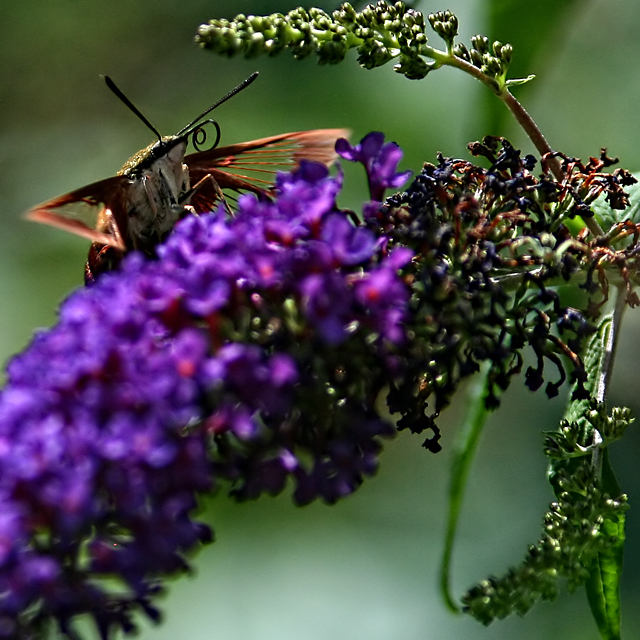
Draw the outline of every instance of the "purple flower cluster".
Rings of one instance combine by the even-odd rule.
[[[186,567],[182,553],[211,538],[209,528],[190,519],[198,495],[227,478],[239,499],[280,492],[292,477],[296,502],[303,504],[319,497],[331,503],[355,490],[376,468],[381,438],[395,431],[373,412],[374,400],[389,379],[400,374],[398,352],[406,341],[404,327],[410,293],[397,273],[413,257],[408,250],[388,251],[385,239],[354,223],[335,205],[342,179],[330,177],[324,166],[305,162],[296,173],[278,175],[275,202],[242,195],[234,218],[221,212],[183,219],[153,262],[132,254],[119,272],[102,276],[94,286],[74,293],[62,307],[58,325],[37,335],[28,349],[9,363],[7,385],[0,397],[0,637],[36,636],[51,617],[63,632],[73,636],[72,620],[77,614],[90,613],[104,638],[116,630],[131,631],[134,609],[158,616],[150,602],[163,576]],[[379,184],[396,184],[395,162],[368,157]],[[378,152],[389,155],[389,146],[377,145]]]
[[[206,368],[208,347],[206,337],[198,329],[186,327],[171,333],[146,305],[140,275],[132,270],[104,279],[96,287],[77,292],[62,306],[58,326],[35,337],[30,347],[7,367],[9,380],[0,400],[0,637],[15,637],[23,624],[38,625],[39,619],[25,621],[23,611],[39,602],[43,611],[54,613],[64,631],[70,618],[81,612],[94,612],[102,632],[115,625],[126,629],[130,623],[127,607],[118,608],[97,581],[103,575],[118,575],[127,598],[144,601],[153,589],[149,576],[171,573],[185,566],[180,552],[210,538],[209,529],[190,520],[189,513],[195,506],[195,493],[209,489],[212,482],[205,435],[187,426],[202,415],[201,396],[209,377]]]
[[[185,296],[182,303],[190,317],[197,316],[207,323],[213,345],[221,345],[207,367],[213,379],[207,397],[211,407],[205,426],[213,438],[216,476],[231,479],[234,494],[240,498],[255,498],[262,492],[281,492],[289,476],[295,480],[294,499],[303,504],[319,496],[331,503],[357,489],[364,476],[374,472],[380,447],[376,436],[393,435],[390,426],[375,416],[371,408],[382,383],[391,374],[396,361],[394,350],[405,342],[404,323],[410,293],[396,273],[413,257],[409,250],[386,251],[384,240],[369,230],[354,225],[347,215],[336,208],[335,198],[342,184],[320,164],[304,163],[295,174],[279,174],[276,185],[279,199],[272,204],[247,195],[240,199],[238,212],[231,221],[222,213],[185,219],[167,244],[160,249],[164,277],[172,277]]]

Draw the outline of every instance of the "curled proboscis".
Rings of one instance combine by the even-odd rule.
[[[221,130],[219,125],[214,119],[209,119],[202,122],[190,132],[191,142],[196,152],[209,151],[217,147],[220,141],[221,135]],[[214,126],[216,133],[215,141],[209,146],[205,148],[204,147],[207,141],[208,134],[205,126],[209,124]]]

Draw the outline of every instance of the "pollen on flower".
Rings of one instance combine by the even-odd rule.
[[[381,297],[381,292],[375,288],[371,287],[364,290],[363,299],[370,303],[374,303],[378,301]]]
[[[179,374],[184,377],[191,378],[196,374],[197,369],[196,365],[193,361],[189,360],[180,360],[177,364],[177,369]]]

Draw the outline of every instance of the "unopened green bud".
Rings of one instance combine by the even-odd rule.
[[[338,41],[330,41],[321,43],[317,50],[319,58],[319,64],[334,64],[339,62],[344,59],[348,49],[345,43]]]
[[[369,39],[364,42],[358,48],[358,63],[365,68],[371,69],[382,65],[389,61],[392,57],[392,56],[388,49],[381,43],[375,40]]]
[[[264,52],[264,45],[265,39],[263,34],[259,33],[254,33],[249,40],[245,41],[245,55],[247,58],[256,57]]]
[[[494,77],[500,74],[502,70],[501,66],[498,60],[493,56],[487,53],[483,55],[482,62],[483,63],[481,69],[485,74]]]
[[[330,16],[323,10],[318,8],[310,8],[308,11],[310,18],[315,21],[316,20],[325,19],[330,20]]]
[[[293,48],[293,54],[296,59],[302,59],[316,52],[317,46],[317,41],[312,38],[308,38],[297,43]]]
[[[453,49],[453,54],[469,62],[472,61],[468,50],[463,43],[457,43]]]
[[[359,13],[356,22],[363,26],[372,26],[375,22],[375,15],[373,11],[370,7],[372,6],[370,5],[364,8],[363,11]]]
[[[385,22],[385,29],[393,33],[397,33],[401,31],[403,27],[403,22],[397,18],[393,20]]]
[[[483,64],[483,55],[475,48],[470,51],[470,55],[471,61],[476,67],[481,68]]]
[[[346,38],[349,32],[348,31],[344,26],[335,24],[333,25],[332,26],[332,30],[335,34],[341,38],[347,39]]]
[[[361,27],[354,29],[354,35],[363,40],[367,40],[373,38],[375,32],[371,28],[365,27]]]
[[[270,39],[265,41],[264,49],[267,54],[271,56],[275,55],[281,51],[286,45],[282,40],[278,39]]]
[[[333,19],[346,24],[350,24],[355,22],[357,16],[357,12],[350,3],[343,3],[333,14]]]
[[[501,58],[504,63],[508,66],[511,62],[513,51],[513,47],[509,44],[504,44],[501,50]]]
[[[409,27],[411,27],[415,25],[416,21],[415,17],[413,13],[407,13],[402,16],[402,20],[405,25]]]
[[[423,33],[416,34],[413,40],[416,45],[423,45],[427,43],[428,39],[425,33],[421,32]]]
[[[476,35],[471,38],[472,47],[478,51],[482,54],[489,53],[489,41],[487,37],[480,35]]]
[[[303,7],[299,7],[292,10],[288,15],[289,20],[293,21],[298,20],[308,22],[310,18],[308,13]]]
[[[255,31],[262,31],[263,25],[266,20],[267,19],[259,16],[249,15],[246,21],[251,28]]]
[[[394,65],[394,71],[404,75],[409,79],[419,80],[427,76],[433,67],[422,58],[418,56],[412,57],[402,55],[400,58],[400,62]]]
[[[329,17],[325,14],[326,15],[319,15],[313,19],[313,27],[319,30],[322,31],[330,30],[332,23]]]

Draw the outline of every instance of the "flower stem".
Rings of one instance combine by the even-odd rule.
[[[600,320],[604,330],[602,334],[599,360],[595,368],[595,377],[593,381],[592,391],[594,399],[599,403],[606,403],[614,366],[615,355],[619,337],[622,319],[627,306],[625,285],[620,284],[611,288],[609,295],[615,297],[613,309]],[[594,428],[593,435],[592,467],[596,470],[597,475],[600,476],[602,472],[603,457],[605,449],[602,436],[598,430]]]
[[[598,378],[595,387],[595,397],[597,401],[602,403],[606,402],[614,365],[615,353],[619,336],[619,330],[624,313],[627,307],[627,302],[625,294],[625,286],[621,284],[615,288],[616,301],[609,330],[606,341],[606,345],[602,360],[601,367],[598,373]]]
[[[438,60],[443,64],[455,67],[473,76],[495,93],[504,103],[541,155],[553,154],[553,150],[540,129],[521,103],[514,97],[506,86],[482,72],[482,70],[459,57],[454,55],[449,55],[445,58],[441,56]],[[560,163],[556,157],[550,156],[547,161],[550,170],[558,182],[564,180],[565,174]],[[604,232],[594,217],[583,218],[586,225],[595,237],[602,236]]]

